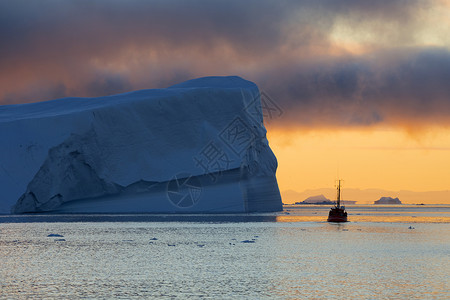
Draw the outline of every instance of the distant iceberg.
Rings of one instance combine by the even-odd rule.
[[[382,197],[378,200],[373,202],[375,203],[373,204],[402,204],[399,198],[386,197]]]
[[[332,205],[336,204],[336,201],[328,199],[322,194],[318,195],[309,197],[303,201],[299,202],[295,202],[296,205]],[[342,200],[341,198],[341,203],[344,205],[352,205],[356,204],[357,201],[349,200]]]
[[[321,195],[313,196],[309,197],[303,201],[301,202],[297,202],[294,204],[305,204],[326,205],[332,205],[336,203],[327,198],[322,194]]]
[[[161,213],[212,212],[258,212],[283,210],[276,178],[277,159],[269,147],[264,125],[259,90],[255,84],[238,77],[206,77],[188,81],[165,89],[143,90],[110,96],[94,98],[67,98],[37,103],[0,106],[0,136],[2,143],[0,150],[0,185],[2,189],[0,204],[0,213],[59,212],[88,213],[131,213],[154,212]]]

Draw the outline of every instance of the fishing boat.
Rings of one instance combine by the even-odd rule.
[[[340,204],[341,200],[341,180],[338,180],[337,191],[337,196],[336,205],[330,209],[329,214],[327,221],[330,222],[347,222],[347,213],[345,210],[345,206],[341,206]]]

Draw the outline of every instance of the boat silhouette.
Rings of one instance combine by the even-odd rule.
[[[341,180],[338,180],[337,191],[337,196],[336,205],[330,209],[327,221],[330,222],[347,222],[347,213],[345,209],[345,206],[341,206],[340,204],[341,200]]]

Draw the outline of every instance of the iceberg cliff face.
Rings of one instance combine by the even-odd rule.
[[[67,98],[38,103],[0,106],[0,185],[2,189],[0,204],[0,213],[53,212],[121,213],[146,212],[233,212],[274,211],[283,209],[275,175],[277,164],[276,159],[268,145],[261,108],[259,90],[255,84],[237,77],[206,77],[185,82],[166,89],[144,90],[111,96],[95,98]]]

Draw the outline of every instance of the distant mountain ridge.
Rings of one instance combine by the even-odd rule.
[[[390,195],[393,197],[398,197],[403,204],[418,204],[422,203],[429,204],[433,204],[450,203],[450,190],[440,191],[415,192],[406,190],[394,191],[379,189],[366,189],[344,188],[342,190],[342,197],[344,204],[346,200],[356,201],[356,204],[371,204],[375,201],[386,195]],[[300,202],[312,196],[322,194],[327,198],[334,200],[336,192],[335,188],[323,188],[319,189],[308,189],[302,192],[298,192],[293,190],[285,190],[281,192],[283,203],[287,204],[291,204],[296,202]]]

